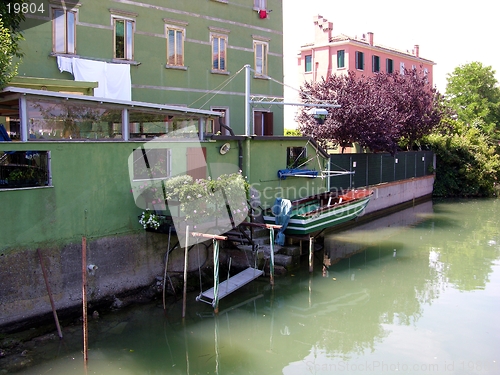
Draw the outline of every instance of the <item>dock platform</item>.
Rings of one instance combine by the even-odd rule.
[[[265,273],[263,271],[252,267],[250,267],[231,277],[225,281],[219,284],[218,293],[218,298],[219,300],[230,294],[236,290],[240,288],[259,277]],[[196,299],[207,303],[212,303],[215,297],[214,294],[214,289],[213,287],[202,293]]]

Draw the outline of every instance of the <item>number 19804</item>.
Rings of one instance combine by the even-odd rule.
[[[6,4],[7,12],[13,14],[38,14],[43,15],[45,12],[44,4],[42,3],[38,4],[33,2],[29,2],[25,3],[16,2],[14,3],[10,3]]]

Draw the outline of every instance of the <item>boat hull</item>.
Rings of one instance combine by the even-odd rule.
[[[363,197],[358,198],[344,203],[329,207],[323,207],[315,214],[304,215],[292,214],[289,220],[288,224],[284,233],[287,235],[305,235],[326,229],[354,219],[363,213],[370,199],[371,193]],[[270,224],[274,224],[276,219],[270,212],[266,212],[263,216],[266,223]]]

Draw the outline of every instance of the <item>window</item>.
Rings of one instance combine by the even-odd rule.
[[[303,167],[303,165],[307,160],[307,149],[304,147],[287,147],[287,168],[291,168],[289,169]]]
[[[262,75],[267,75],[267,58],[268,44],[264,42],[258,41],[254,41],[254,48],[255,66],[255,70],[257,74]]]
[[[158,148],[159,149],[147,148],[141,147],[141,148],[133,150],[133,180],[164,179],[171,177],[171,150]]]
[[[174,66],[184,66],[184,31],[185,30],[171,27],[167,27],[167,65]]]
[[[404,62],[400,62],[400,74],[403,75],[405,74],[405,64]]]
[[[129,60],[133,60],[133,44],[134,22],[133,20],[117,18],[113,18],[114,34],[114,58],[119,59]]]
[[[227,48],[227,36],[219,35],[212,35],[212,70],[219,72],[226,72],[227,70],[226,52]]]
[[[386,61],[386,72],[389,73],[393,73],[394,69],[394,64],[392,59],[387,58]]]
[[[254,9],[267,9],[267,0],[254,0]]]
[[[364,53],[362,52],[356,51],[355,54],[355,65],[356,69],[360,70],[364,70]]]
[[[122,138],[122,112],[120,109],[106,108],[102,105],[91,102],[84,102],[68,100],[61,101],[48,99],[40,100],[34,97],[27,98],[28,141],[42,140],[46,141],[57,140],[103,140],[118,139]]]
[[[337,68],[344,68],[345,66],[345,50],[338,50],[337,53]]]
[[[264,111],[254,111],[254,135],[262,135],[269,136],[273,135],[273,113]]]
[[[379,72],[380,70],[380,57],[375,55],[373,55],[372,58],[372,72]]]
[[[76,54],[76,12],[58,8],[54,8],[52,11],[53,23],[53,53]]]
[[[0,165],[0,189],[9,189],[44,186],[51,186],[49,167],[50,160],[49,151],[0,151],[0,158],[3,162]]]
[[[305,58],[305,72],[312,72],[312,55],[306,55]]]

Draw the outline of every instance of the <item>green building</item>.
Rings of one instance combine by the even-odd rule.
[[[237,134],[245,134],[245,77],[243,67],[248,63],[252,69],[250,84],[252,96],[283,98],[283,29],[281,0],[238,0],[166,1],[160,0],[128,1],[106,0],[102,1],[84,0],[77,1],[39,0],[41,6],[26,14],[25,41],[20,45],[24,55],[17,79],[12,83],[17,86],[64,92],[75,92],[115,99],[174,105],[223,112],[225,123]],[[250,134],[263,135],[283,135],[283,107],[253,104]],[[207,133],[229,133],[215,121],[207,126]]]

